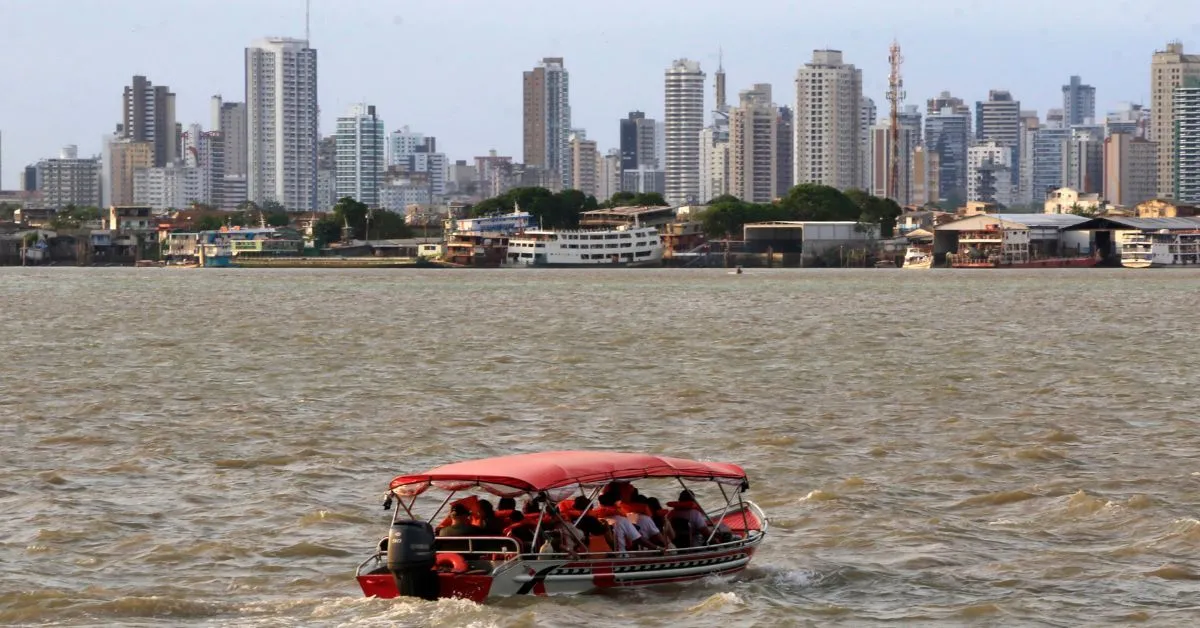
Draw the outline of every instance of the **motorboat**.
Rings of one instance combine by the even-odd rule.
[[[922,247],[910,246],[906,252],[903,263],[902,268],[909,269],[928,269],[932,267],[933,261],[933,256],[929,251]]]
[[[651,454],[598,451],[551,451],[459,462],[391,480],[383,507],[393,510],[390,531],[371,555],[359,564],[355,576],[367,597],[464,598],[480,603],[509,597],[585,594],[608,589],[642,587],[692,581],[712,576],[730,576],[743,571],[766,536],[770,523],[760,507],[742,497],[749,487],[745,471],[735,464],[697,461]],[[709,511],[696,504],[712,532],[680,547],[670,545],[661,549],[609,548],[615,551],[601,552],[578,546],[569,551],[554,546],[549,540],[594,511],[603,490],[640,480],[662,480],[689,491],[701,483],[724,500],[724,505]],[[510,534],[502,536],[437,536],[430,522],[439,521],[447,507],[482,495],[525,499],[536,508],[527,509],[533,529],[531,543]],[[419,516],[415,510],[419,498],[430,496],[437,507],[427,519]],[[562,508],[561,503],[581,496],[589,503],[582,514]]]

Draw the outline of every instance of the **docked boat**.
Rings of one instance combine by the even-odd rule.
[[[357,566],[356,577],[366,597],[465,598],[477,602],[527,595],[539,596],[589,593],[612,588],[645,587],[736,574],[744,570],[768,532],[768,519],[757,505],[742,498],[749,485],[744,470],[735,464],[704,462],[646,454],[593,451],[561,451],[517,455],[449,464],[422,473],[400,476],[391,481],[384,507],[397,503],[389,533],[374,553]],[[552,543],[588,513],[603,517],[597,504],[604,489],[653,478],[671,481],[675,489],[702,482],[717,486],[725,505],[707,511],[694,502],[687,507],[698,509],[712,530],[708,537],[664,549],[597,552],[589,546],[582,552]],[[536,508],[526,509],[527,539],[510,532],[502,536],[437,536],[428,521],[439,521],[444,509],[477,498],[480,492],[504,498],[526,497]],[[418,499],[433,492],[436,509],[424,520],[413,511]],[[583,514],[560,507],[571,498],[588,502]]]
[[[663,245],[657,229],[653,227],[622,225],[605,229],[563,230],[531,229],[514,236],[508,241],[507,262],[512,266],[580,267],[651,266],[662,265]]]
[[[1002,219],[998,224],[989,224],[982,229],[960,232],[958,237],[959,251],[946,255],[951,268],[1079,268],[1096,266],[1101,260],[1098,256],[1035,256],[1031,254],[1029,229],[1022,227],[1008,227]]]
[[[1120,259],[1123,267],[1133,268],[1185,267],[1200,264],[1200,231],[1177,232],[1163,229],[1153,233],[1139,232],[1124,232],[1120,234]]]
[[[933,255],[927,250],[921,247],[911,246],[907,248],[902,267],[908,269],[928,269],[932,267],[933,261]]]

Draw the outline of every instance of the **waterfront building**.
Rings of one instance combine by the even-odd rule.
[[[364,103],[353,105],[346,114],[337,119],[336,134],[336,193],[338,198],[350,197],[371,207],[379,206],[379,189],[385,166],[385,124],[377,115],[375,106]]]
[[[700,194],[700,146],[698,139],[704,126],[704,93],[705,75],[698,62],[687,59],[677,59],[665,72],[665,113],[664,120],[665,150],[665,199],[670,205],[678,206],[698,201]]]
[[[811,61],[798,71],[796,80],[795,133],[795,184],[818,183],[844,190],[862,185],[863,173],[861,168],[862,146],[862,72],[853,65],[844,62],[842,52],[835,50],[815,50]]]
[[[1095,119],[1095,90],[1093,86],[1082,84],[1080,76],[1070,76],[1068,84],[1062,86],[1063,102],[1063,109],[1066,126],[1089,123]]]
[[[1187,78],[1200,78],[1200,55],[1185,54],[1183,44],[1179,42],[1170,42],[1163,51],[1157,51],[1153,54],[1151,64],[1151,122],[1149,139],[1155,141],[1157,146],[1157,196],[1167,199],[1176,198],[1176,125],[1175,90],[1183,85]]]
[[[305,40],[286,38],[268,38],[257,41],[245,51],[248,193],[250,199],[259,205],[273,200],[293,211],[311,211],[316,210],[318,122],[317,53]]]
[[[1184,203],[1200,204],[1200,77],[1189,77],[1174,91],[1173,106],[1176,120],[1175,131],[1175,140],[1176,184],[1174,198]]]
[[[63,148],[58,158],[42,159],[36,165],[36,185],[42,196],[41,203],[45,208],[62,209],[69,205],[99,207],[101,203],[101,167],[100,160],[96,158],[79,159],[77,147],[72,145]]]
[[[757,84],[751,89],[740,92],[738,106],[729,110],[729,193],[748,203],[769,203],[775,198],[777,190],[778,108],[772,101],[771,86],[767,84]]]
[[[131,84],[124,88],[123,99],[123,137],[129,141],[149,142],[153,148],[153,166],[164,166],[178,157],[179,151],[177,143],[179,135],[177,131],[175,116],[175,94],[166,86],[155,86],[145,76],[137,75],[132,78]]]
[[[548,172],[553,182],[552,189],[556,191],[570,188],[571,168],[569,138],[571,123],[569,76],[562,57],[545,57],[539,65],[523,74],[523,90],[524,162],[526,166],[534,166]]]

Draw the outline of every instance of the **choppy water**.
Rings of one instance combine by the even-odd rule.
[[[1200,441],[1196,431],[1199,273],[1184,271],[752,271],[737,277],[720,270],[534,271],[293,271],[4,268],[0,278],[0,623],[183,625],[691,626],[920,624],[1077,625],[1141,620],[1158,625],[1192,624],[1200,618]],[[519,451],[602,446],[741,462],[752,476],[752,496],[773,516],[773,533],[743,579],[656,591],[564,599],[524,599],[491,606],[361,599],[352,571],[385,530],[379,497],[393,475],[448,461]]]

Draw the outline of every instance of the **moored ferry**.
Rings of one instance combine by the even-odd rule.
[[[663,255],[663,244],[657,229],[653,227],[623,225],[607,229],[556,230],[544,229],[530,229],[510,238],[507,251],[507,264],[514,266],[579,267],[661,266]]]
[[[1137,231],[1120,233],[1119,238],[1121,263],[1124,268],[1153,268],[1177,266],[1194,266],[1200,263],[1200,231],[1169,231],[1164,229],[1157,232],[1149,233]]]
[[[766,536],[770,524],[760,507],[742,497],[750,487],[744,470],[735,464],[697,461],[650,454],[597,451],[560,451],[524,454],[454,463],[392,480],[383,507],[397,503],[388,536],[379,543],[378,549],[358,566],[356,577],[366,597],[463,598],[478,602],[528,595],[540,596],[590,593],[607,589],[654,586],[742,573]],[[676,536],[664,547],[624,546],[614,532],[622,522],[608,519],[614,527],[601,523],[607,517],[617,517],[616,495],[620,493],[619,512],[635,512],[652,518],[652,511],[633,508],[645,502],[631,482],[658,480],[683,492],[666,515]],[[688,484],[716,485],[723,506],[702,508]],[[416,513],[417,498],[432,493],[437,508],[426,518]],[[503,502],[526,497],[525,507],[520,510]],[[496,511],[492,506],[478,495],[501,497]],[[514,521],[501,532],[492,523]],[[448,509],[452,517],[435,528]]]

